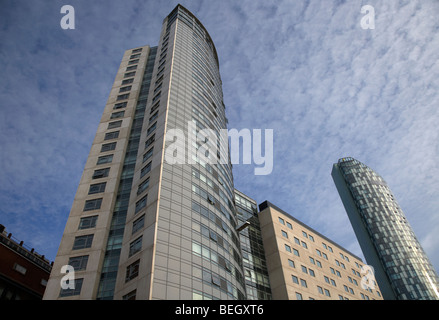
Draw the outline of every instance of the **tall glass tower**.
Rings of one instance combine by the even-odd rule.
[[[246,299],[245,281],[234,200],[234,186],[228,148],[211,148],[223,143],[220,132],[227,127],[217,52],[208,32],[197,18],[183,6],[179,5],[164,19],[158,47],[145,46],[127,50],[124,55],[102,116],[65,229],[44,298],[54,299]],[[66,265],[73,266],[75,273],[74,288],[62,285]],[[211,135],[199,135],[207,129]]]
[[[343,158],[333,165],[332,176],[364,255],[369,265],[374,267],[375,275],[384,299],[421,300],[439,299],[438,289],[439,285],[439,278],[427,256],[420,244],[390,189],[384,179],[371,169],[359,161],[352,158]]]

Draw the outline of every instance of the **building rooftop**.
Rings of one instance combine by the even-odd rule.
[[[14,251],[33,263],[45,270],[49,272],[51,271],[53,263],[46,259],[44,255],[40,254],[30,247],[25,245],[23,241],[19,241],[19,240],[12,236],[12,233],[8,233],[3,225],[0,224],[0,243],[5,246]]]
[[[300,221],[296,218],[291,215],[268,201],[265,201],[260,204],[259,205],[259,210],[262,211],[267,208],[270,207],[278,211],[287,216],[297,223],[301,225],[311,231],[336,247],[346,252],[357,259],[363,262],[362,258],[359,257],[343,247],[332,240],[323,235],[322,234],[311,227]]]

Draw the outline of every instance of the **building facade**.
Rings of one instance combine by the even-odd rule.
[[[439,283],[439,278],[408,222],[403,212],[387,184],[381,176],[358,160],[349,157],[340,159],[337,163],[333,165],[332,176],[340,196],[367,262],[374,267],[376,278],[385,299],[419,300],[428,299],[439,299],[438,289]]]
[[[23,242],[14,238],[11,233],[8,233],[3,225],[0,225],[0,300],[41,300],[43,296],[50,274],[52,266],[50,262],[42,255],[38,253],[32,248],[27,247]]]
[[[259,205],[260,209],[259,218],[273,300],[379,300],[383,299],[379,288],[371,274],[367,274],[361,259],[321,234],[269,202],[265,201]],[[362,283],[364,276],[368,281]]]
[[[252,300],[272,300],[268,271],[266,263],[264,247],[262,238],[258,213],[258,207],[255,200],[235,189],[235,201],[238,220],[238,228],[243,259],[244,272],[246,287],[247,299]]]
[[[123,57],[92,146],[65,229],[44,299],[244,299],[246,294],[235,206],[232,170],[227,149],[216,148],[216,152],[208,152],[221,143],[220,130],[227,128],[218,59],[215,47],[208,32],[196,17],[180,4],[164,19],[158,47],[145,46],[127,50]],[[75,289],[60,289],[64,265],[75,266]],[[209,128],[210,135],[201,135]]]

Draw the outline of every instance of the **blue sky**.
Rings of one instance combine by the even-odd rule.
[[[253,165],[234,165],[235,186],[259,202],[268,200],[359,256],[362,254],[331,177],[332,164],[342,157],[352,156],[376,170],[388,183],[435,268],[439,270],[439,130],[439,19],[439,3],[433,0],[413,1],[262,1],[258,0],[216,1],[179,1],[197,16],[211,34],[218,53],[229,128],[274,129],[274,170],[269,176],[253,176]],[[0,64],[2,69],[0,96],[2,115],[0,119],[0,221],[13,235],[49,258],[54,259],[91,145],[123,53],[127,49],[144,45],[157,45],[163,19],[176,5],[178,1],[101,1],[42,1],[0,0]],[[62,30],[60,8],[66,3],[75,7],[76,30]],[[361,7],[367,3],[375,8],[375,30],[361,29]]]

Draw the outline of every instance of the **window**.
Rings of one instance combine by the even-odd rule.
[[[122,297],[123,300],[136,300],[136,290],[134,290],[130,292]]]
[[[133,72],[129,72],[124,74],[124,78],[132,77],[135,76],[136,72],[135,71]]]
[[[161,89],[163,82],[161,82],[154,90],[154,94],[159,90]]]
[[[152,100],[152,102],[153,102],[157,101],[160,97],[161,95],[161,91],[157,93]]]
[[[119,120],[117,121],[111,122],[108,124],[108,128],[106,129],[111,129],[121,127],[122,121],[123,120]]]
[[[154,123],[154,124],[149,127],[147,131],[147,135],[151,134],[156,128],[157,126],[157,122]]]
[[[157,120],[158,115],[158,111],[156,111],[149,119],[149,123],[153,123],[151,122],[154,121],[156,118]]]
[[[127,92],[131,90],[132,86],[131,85],[129,86],[121,87],[119,91],[119,93]]]
[[[143,48],[139,48],[132,50],[132,54],[136,53],[141,52]]]
[[[85,205],[83,211],[88,211],[100,209],[102,201],[103,198],[99,198],[97,199],[87,200],[85,203]]]
[[[128,65],[132,65],[138,63],[139,61],[139,59],[133,59],[135,60],[130,60],[128,63]]]
[[[286,224],[289,229],[293,229],[293,227],[292,227],[291,223],[287,222],[286,223]]]
[[[152,108],[151,107],[150,114],[151,114],[159,108],[160,104],[158,101]]]
[[[98,158],[97,165],[109,163],[111,163],[113,158],[113,154],[110,155],[102,156]]]
[[[330,293],[328,289],[324,289],[325,295],[329,297],[331,297]]]
[[[112,119],[124,117],[124,115],[125,111],[119,111],[121,112],[116,112],[111,114],[110,119]]]
[[[308,272],[306,267],[302,265],[301,268],[303,273],[307,274]]]
[[[27,269],[23,266],[20,265],[16,263],[14,263],[13,268],[16,271],[23,275],[25,275],[27,271]]]
[[[309,257],[311,263],[315,265],[315,259],[311,257]]]
[[[285,244],[285,249],[287,252],[291,252],[291,247],[289,245]]]
[[[139,52],[138,54],[134,54],[130,56],[130,61],[132,59],[136,59],[140,57],[141,54]]]
[[[155,134],[153,134],[145,143],[145,149],[152,145],[154,143],[155,139]]]
[[[301,294],[297,292],[296,293],[296,299],[299,300],[303,300],[302,294]]]
[[[142,209],[146,207],[147,200],[147,196],[144,196],[142,199],[137,202],[136,203],[135,209],[135,213],[137,213]]]
[[[118,101],[128,99],[129,97],[129,93],[127,94],[118,95],[116,100]]]
[[[107,133],[106,132],[104,140],[106,140],[115,139],[119,137],[119,131],[115,131]]]
[[[312,277],[315,277],[315,273],[314,270],[310,269],[308,269],[309,273]]]
[[[319,286],[317,286],[318,290],[319,293],[321,294],[325,293],[323,291],[323,288]]]
[[[94,173],[92,177],[92,179],[96,179],[106,177],[109,175],[110,168],[106,168],[102,169],[99,169],[94,171]]]
[[[84,249],[85,248],[90,248],[93,240],[93,234],[88,235],[80,236],[75,237],[73,248],[72,250]]]
[[[302,231],[302,235],[306,238],[308,238],[308,236],[306,232],[304,231]]]
[[[281,229],[282,235],[283,237],[288,238],[288,236],[287,232],[286,232],[282,230]]]
[[[74,289],[62,289],[61,287],[60,296],[61,297],[65,297],[70,296],[79,295],[81,291],[83,280],[82,278],[78,279],[75,279],[74,282]]]
[[[299,284],[298,278],[296,276],[292,275],[292,279],[293,283]]]
[[[146,180],[139,184],[137,192],[137,195],[141,194],[144,191],[148,188],[149,184],[149,178],[146,179]]]
[[[299,245],[300,245],[300,240],[298,238],[294,237],[294,242]]]
[[[306,243],[302,241],[301,243],[303,247],[307,249],[308,248]]]
[[[93,228],[96,226],[96,222],[98,217],[96,214],[95,216],[85,217],[80,219],[80,221],[78,229],[80,230],[84,229]]]
[[[115,110],[125,108],[127,106],[127,102],[120,102],[122,103],[118,103],[114,105],[113,109]]]
[[[116,142],[112,142],[112,143],[103,144],[101,148],[101,152],[105,152],[115,150],[117,142],[116,144]]]
[[[294,255],[299,256],[300,256],[299,253],[299,251],[298,250],[293,248],[293,251]]]
[[[210,238],[211,239],[216,242],[218,242],[218,236],[214,231],[210,230],[209,232]]]
[[[151,162],[152,164],[151,160],[146,166],[141,169],[141,173],[140,176],[141,178],[151,171]]]
[[[283,225],[285,225],[285,223],[284,219],[283,219],[280,217],[278,218],[280,223]]]
[[[145,215],[142,215],[142,216],[133,222],[132,234],[136,233],[138,230],[142,229],[144,225]]]
[[[140,259],[129,265],[126,269],[126,273],[125,282],[127,282],[133,279],[138,276],[139,273]]]
[[[288,260],[289,266],[295,268],[295,264],[294,261],[293,261],[289,259]]]
[[[84,255],[84,256],[73,257],[69,258],[68,266],[69,265],[73,267],[75,271],[85,270],[86,268],[89,256],[88,255]]]
[[[218,275],[212,273],[211,278],[212,283],[218,286],[222,285],[221,284],[220,279]]]
[[[135,78],[131,78],[129,79],[123,80],[121,84],[122,85],[124,85],[133,83],[134,79]]]
[[[336,286],[336,284],[335,280],[331,279],[331,284],[334,286]]]
[[[306,280],[302,279],[300,279],[301,285],[306,288],[307,288],[307,284]]]
[[[106,183],[107,182],[103,182],[103,183],[92,184],[89,189],[89,190],[88,194],[92,194],[101,193],[105,191]]]
[[[143,156],[143,161],[142,161],[143,163],[149,159],[150,159],[153,154],[153,151],[154,147],[153,147],[147,151]]]
[[[137,69],[137,65],[133,65],[135,66],[130,66],[126,68],[126,71],[130,71],[135,70]]]
[[[308,237],[313,243],[314,241],[314,239],[312,235],[308,235]]]
[[[130,243],[129,253],[129,257],[130,257],[141,250],[142,244],[142,236],[141,236],[135,240],[134,241]]]

